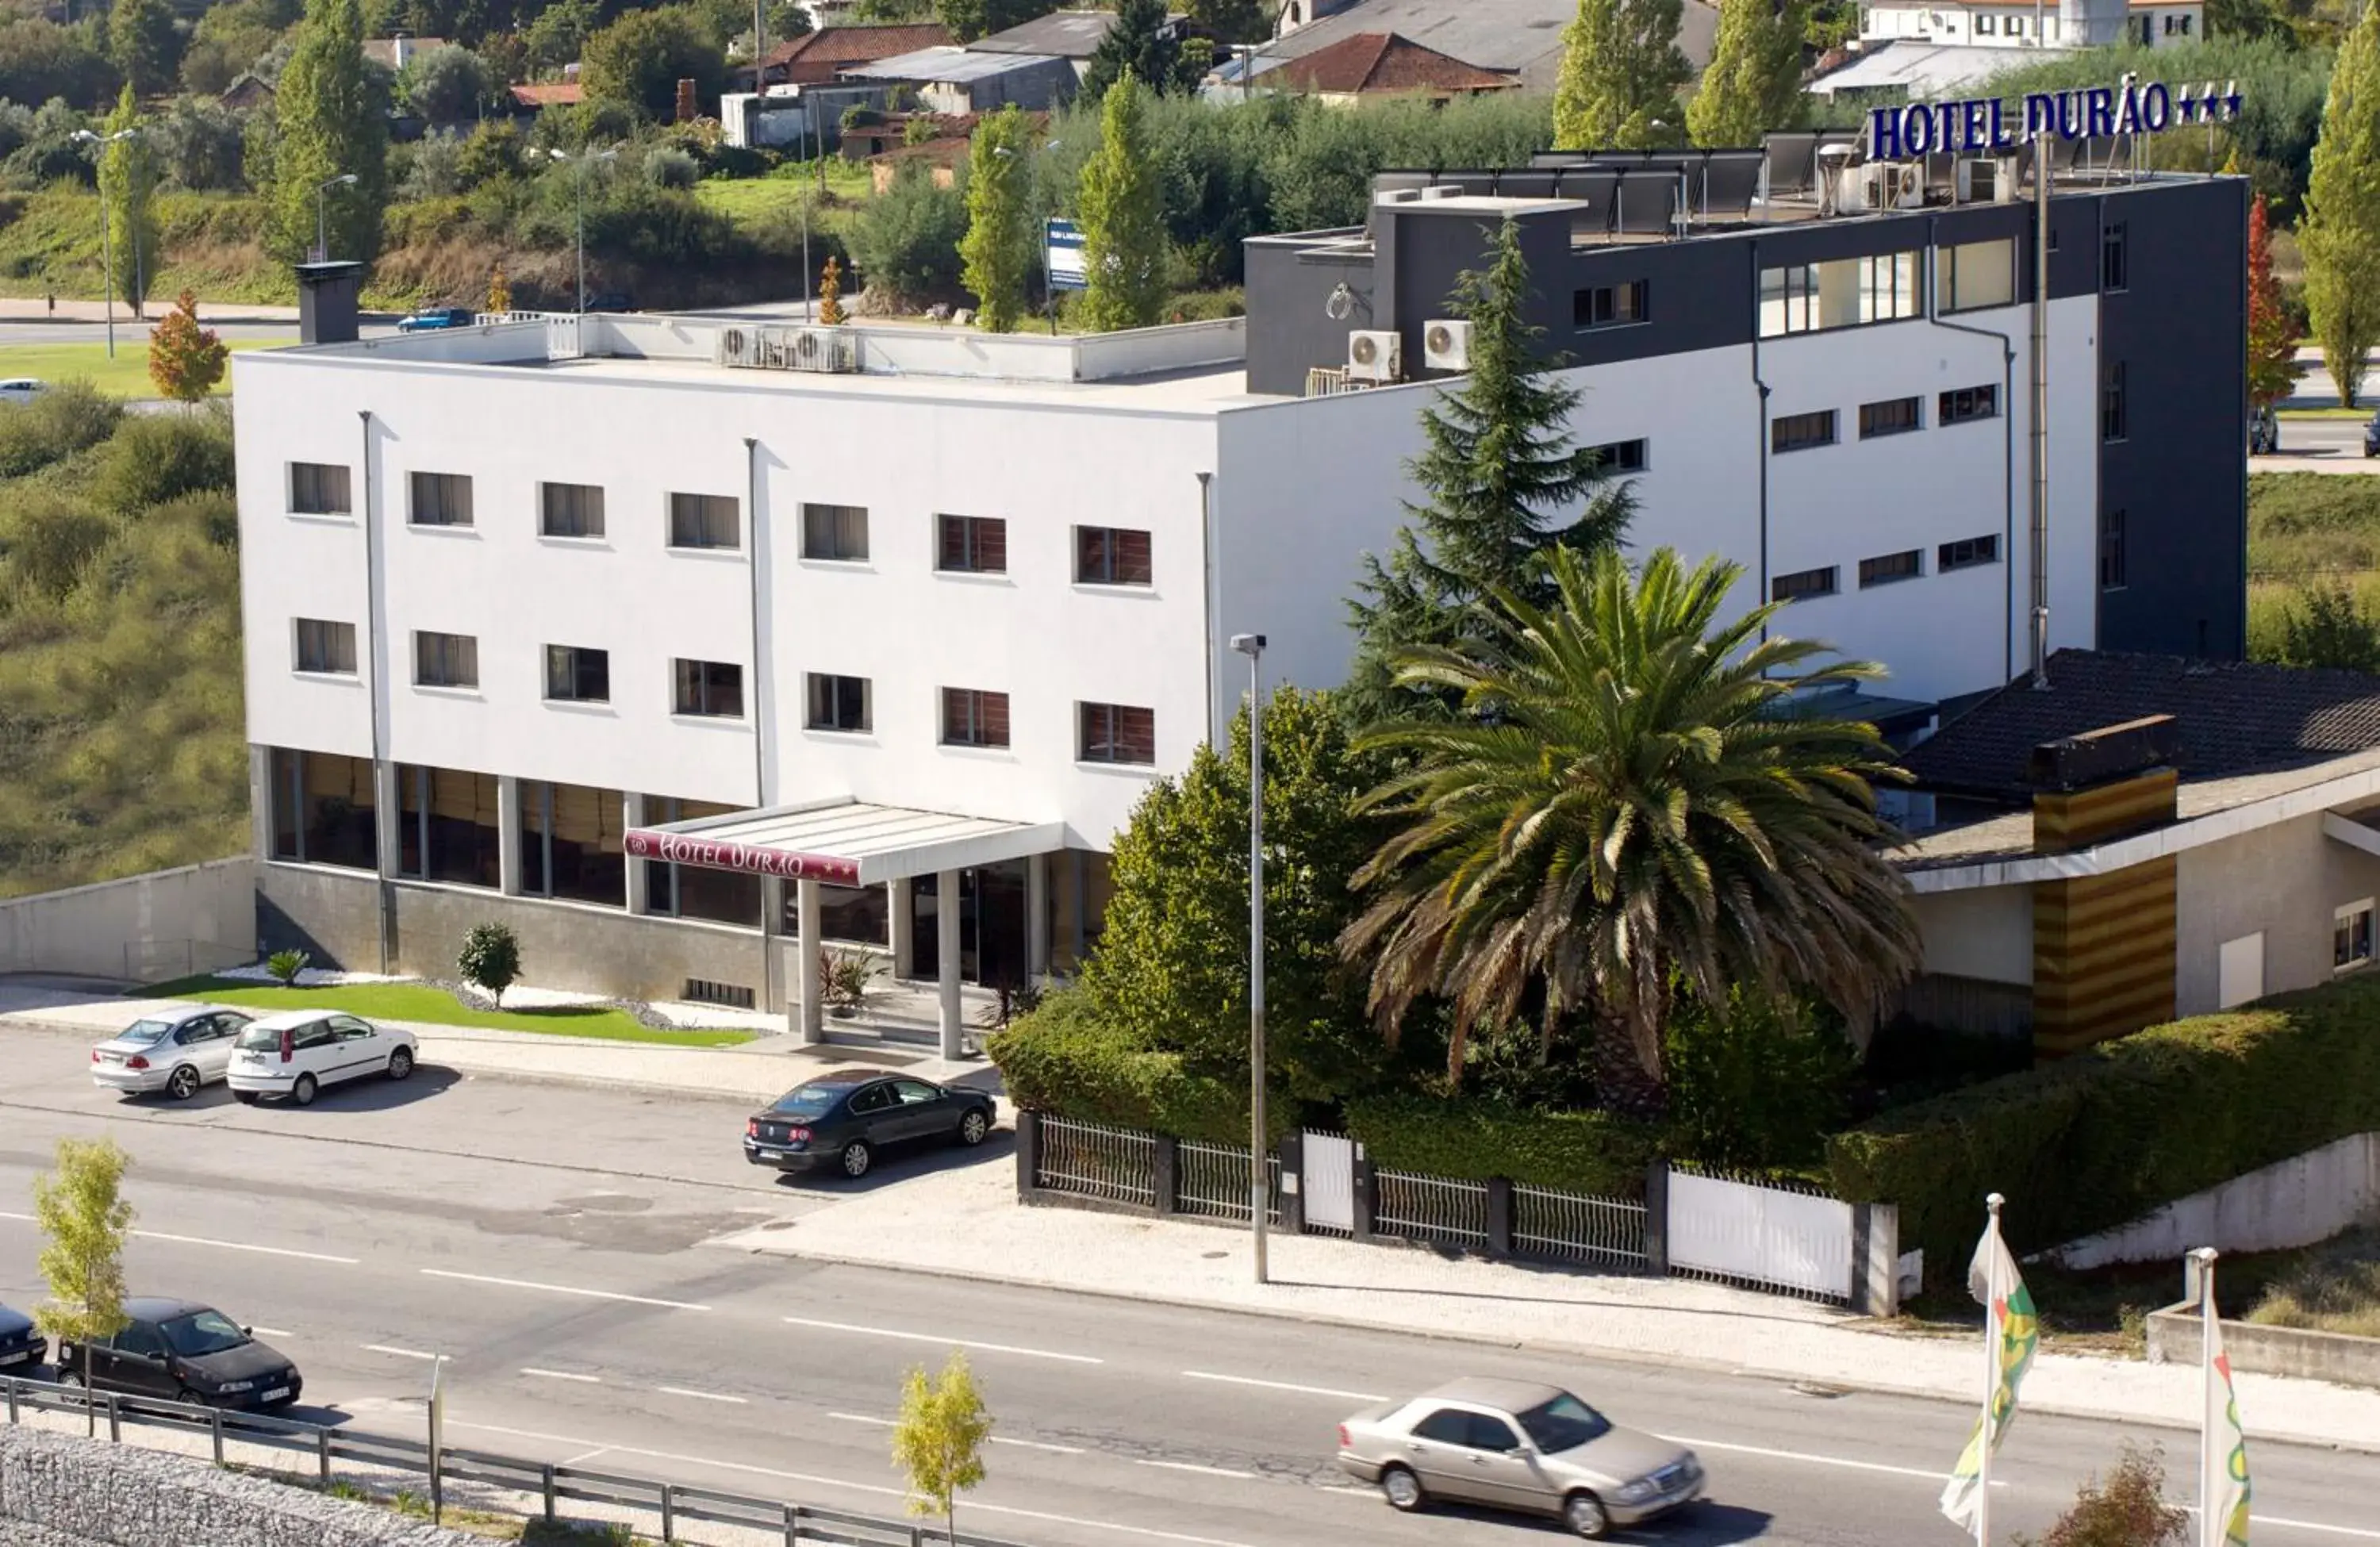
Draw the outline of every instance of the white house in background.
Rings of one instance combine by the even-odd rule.
[[[2127,41],[2148,46],[2197,42],[2205,37],[2204,8],[2200,0],[2126,0],[2122,6],[2052,4],[2038,7],[2027,0],[1868,0],[1861,7],[1859,38],[1864,48],[1900,41],[1987,48],[2068,47]]]

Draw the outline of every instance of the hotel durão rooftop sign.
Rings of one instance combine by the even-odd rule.
[[[2162,82],[2141,83],[2129,79],[2119,86],[2027,93],[2019,102],[1994,97],[1873,108],[1868,117],[1866,154],[1874,162],[1947,153],[1990,155],[2010,151],[2023,141],[2052,136],[2067,140],[2162,132],[2172,128],[2234,121],[2243,102],[2235,82],[2219,89],[2214,84],[2172,88]]]

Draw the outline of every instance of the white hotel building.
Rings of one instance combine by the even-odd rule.
[[[261,938],[356,968],[444,973],[470,924],[510,921],[540,985],[783,1008],[816,1034],[819,941],[889,950],[902,977],[939,982],[944,1041],[956,1042],[959,986],[1069,968],[1100,927],[1109,847],[1146,788],[1229,724],[1247,680],[1231,635],[1264,633],[1267,680],[1334,685],[1351,656],[1343,605],[1365,554],[1390,542],[1438,363],[1427,335],[1456,271],[1478,261],[1484,220],[1520,221],[1547,328],[1587,392],[1578,430],[1635,472],[1643,511],[1632,539],[1743,563],[1744,597],[1792,597],[1791,625],[1891,666],[1891,723],[1913,735],[1942,701],[1997,687],[2024,665],[2027,205],[1943,205],[1820,220],[1780,163],[1766,203],[1655,225],[1579,168],[1478,175],[1427,198],[1386,178],[1371,228],[1252,242],[1248,319],[1077,339],[888,326],[822,330],[674,316],[552,318],[357,342],[346,272],[309,274],[310,344],[237,357],[237,443]],[[2242,622],[2241,306],[2242,183],[2151,179],[2060,189],[2053,204],[2050,618],[2054,643],[2239,652]]]

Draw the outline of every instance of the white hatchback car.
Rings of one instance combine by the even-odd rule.
[[[377,1027],[357,1016],[331,1010],[285,1012],[253,1021],[241,1032],[228,1068],[228,1084],[237,1100],[251,1104],[262,1099],[285,1097],[299,1106],[310,1104],[322,1086],[379,1074],[395,1081],[408,1078],[416,1063],[416,1038],[402,1029]]]
[[[91,1051],[91,1075],[97,1086],[131,1094],[164,1090],[178,1101],[194,1098],[204,1084],[225,1079],[238,1036],[250,1022],[246,1014],[194,1005],[185,1009],[144,1017]]]
[[[0,379],[0,403],[29,403],[46,389],[46,384],[41,380],[32,378]]]

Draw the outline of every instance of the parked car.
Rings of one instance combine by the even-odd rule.
[[[0,381],[0,403],[28,403],[46,389],[46,384],[42,380],[32,378],[13,378]]]
[[[991,1130],[995,1117],[994,1101],[983,1092],[949,1088],[909,1076],[887,1076],[874,1069],[852,1069],[828,1073],[796,1087],[748,1119],[743,1146],[748,1162],[789,1171],[833,1167],[854,1179],[868,1173],[878,1151],[895,1144],[931,1140],[978,1146]]]
[[[2374,417],[2363,427],[2363,451],[2367,458],[2380,455],[2380,411],[2375,411]]]
[[[422,308],[396,323],[399,333],[459,329],[470,326],[474,321],[474,313],[468,309],[458,307]]]
[[[1682,1445],[1618,1426],[1561,1388],[1517,1380],[1458,1380],[1410,1400],[1368,1407],[1339,1425],[1339,1462],[1349,1474],[1379,1486],[1390,1504],[1402,1512],[1419,1509],[1435,1498],[1559,1517],[1576,1536],[1596,1539],[1680,1507],[1703,1494],[1706,1478],[1694,1454]]]
[[[585,310],[589,312],[616,313],[629,313],[637,311],[633,297],[626,292],[601,292],[589,296]]]
[[[279,1014],[253,1021],[240,1033],[228,1069],[228,1083],[237,1099],[250,1104],[262,1099],[285,1097],[299,1106],[311,1104],[322,1087],[376,1075],[401,1081],[411,1074],[417,1058],[417,1039],[403,1029],[378,1027],[361,1017],[332,1010],[305,1010]]]
[[[245,1408],[282,1407],[296,1402],[302,1389],[302,1379],[291,1360],[210,1306],[174,1298],[133,1297],[123,1302],[128,1324],[100,1345],[80,1345],[60,1339],[57,1361],[60,1384],[171,1399],[190,1404]]]
[[[32,1366],[43,1362],[47,1353],[47,1343],[30,1317],[0,1304],[0,1372],[21,1375]]]
[[[225,1079],[238,1036],[250,1023],[250,1017],[238,1012],[195,1005],[185,1010],[140,1018],[115,1037],[92,1048],[91,1071],[95,1085],[127,1093],[165,1091],[177,1101],[194,1098],[204,1084]]]
[[[2249,449],[2252,456],[2267,456],[2275,454],[2279,448],[2279,426],[2277,414],[2270,406],[2264,406],[2252,412],[2249,422]]]

